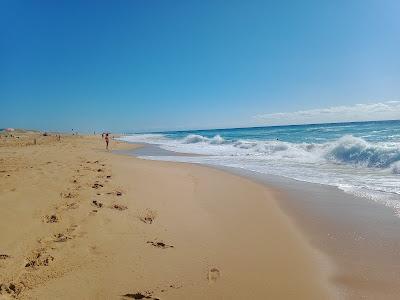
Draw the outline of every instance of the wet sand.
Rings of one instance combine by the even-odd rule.
[[[392,209],[367,199],[357,197],[330,186],[302,182],[282,177],[263,174],[234,168],[219,167],[217,168],[258,182],[273,190],[283,211],[288,214],[302,232],[311,245],[326,254],[334,264],[334,272],[331,279],[337,290],[339,296],[348,299],[399,299],[400,291],[400,237],[398,233],[400,228],[400,218],[395,215]],[[132,155],[151,156],[175,156],[175,152],[163,150],[160,152],[155,145],[146,145],[139,150],[124,151]]]
[[[395,215],[392,209],[365,198],[357,197],[330,186],[307,183],[281,177],[262,174],[229,168],[224,168],[224,170],[246,177],[261,183],[275,188],[280,205],[292,218],[305,235],[311,244],[329,256],[336,266],[336,270],[332,280],[342,295],[349,299],[399,299],[400,291],[400,237],[398,233],[400,228],[400,218]]]

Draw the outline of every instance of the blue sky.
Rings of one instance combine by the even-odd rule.
[[[393,102],[400,100],[400,1],[224,1],[212,0],[187,1],[129,0],[123,1],[33,1],[1,0],[0,7],[0,127],[18,127],[48,130],[68,130],[72,128],[82,131],[102,130],[125,131],[251,126],[280,123],[324,122],[325,109],[332,109],[331,120],[351,120],[358,107],[374,107],[363,115],[357,114],[354,119],[374,119],[376,105],[390,105],[389,114],[378,114],[377,119],[400,117],[400,106]],[[307,120],[301,120],[304,111],[313,112]],[[349,113],[343,114],[343,107],[349,107]]]

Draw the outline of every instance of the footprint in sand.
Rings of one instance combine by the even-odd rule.
[[[103,188],[103,185],[99,183],[97,183],[97,182],[93,184],[92,187],[92,188],[97,189],[101,188],[102,186]]]
[[[144,291],[146,292],[129,293],[121,296],[123,297],[133,299],[146,299],[159,300],[159,298],[155,298],[153,297],[153,293],[149,291]]]
[[[152,224],[154,221],[157,215],[157,212],[153,210],[149,209],[147,209],[141,214],[143,215],[139,215],[139,219],[143,222],[147,224]]]
[[[96,164],[100,162],[97,160],[92,162],[90,161],[86,161],[86,163],[90,164],[88,163],[92,163]]]
[[[57,215],[53,214],[51,215],[47,215],[44,217],[44,221],[47,223],[58,223],[60,219]]]
[[[182,288],[182,285],[180,284],[173,284],[169,285],[169,287],[174,289],[178,289]]]
[[[79,206],[79,204],[74,202],[72,203],[66,204],[66,208],[69,209],[77,209]]]
[[[123,193],[120,191],[115,191],[113,192],[106,192],[107,195],[111,195],[122,196]]]
[[[27,259],[28,261],[25,265],[26,268],[29,268],[34,269],[41,266],[48,266],[54,259],[54,257],[48,254],[42,249],[35,253],[29,258]]]
[[[0,258],[1,260],[5,260],[11,258],[11,256],[6,254],[0,254]]]
[[[209,283],[215,283],[220,277],[220,271],[216,268],[211,268],[208,273],[207,280],[208,278]]]
[[[69,192],[61,192],[60,195],[62,198],[69,198],[67,199],[76,198],[77,196],[77,194]]]
[[[174,247],[173,245],[168,245],[163,242],[159,241],[147,241],[148,244],[150,244],[155,247],[163,249],[171,248],[175,248]]]
[[[124,210],[128,209],[128,207],[124,205],[116,204],[115,204],[111,206],[112,209],[116,209],[121,211]]]
[[[21,286],[18,285],[11,282],[11,283],[8,284],[0,283],[0,296],[3,295],[8,295],[12,297],[12,298],[16,298],[21,292],[22,290]]]
[[[70,239],[72,238],[67,236],[62,233],[57,233],[59,234],[55,234],[53,237],[53,241],[56,242],[65,242],[69,239]]]
[[[102,208],[103,207],[103,203],[100,202],[96,200],[93,200],[92,203],[93,205],[99,208]]]
[[[56,242],[65,242],[76,237],[77,236],[73,234],[75,230],[80,226],[73,224],[62,233],[58,233],[53,235],[51,239],[51,241]]]

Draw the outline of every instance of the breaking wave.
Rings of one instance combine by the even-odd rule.
[[[218,145],[226,143],[226,141],[219,135],[214,136],[213,138],[209,138],[199,135],[193,134],[191,134],[189,135],[183,139],[183,143],[189,144],[194,143],[198,143],[202,142],[211,144],[212,145]]]
[[[180,139],[170,139],[160,134],[144,134],[123,137],[127,141],[157,144],[166,149],[172,151],[207,155],[232,156],[248,156],[262,157],[267,160],[272,160],[281,159],[287,161],[306,163],[327,162],[338,164],[352,165],[356,167],[377,168],[383,169],[389,168],[393,174],[400,174],[400,144],[392,142],[380,142],[372,143],[358,137],[347,135],[333,141],[320,144],[316,143],[293,143],[276,140],[269,141],[251,140],[228,140],[218,135],[210,137],[194,134],[190,134]]]
[[[357,138],[352,136],[345,136],[328,145],[328,150],[326,154],[326,158],[337,162],[357,165],[365,167],[386,168],[400,160],[400,149],[399,145],[386,143],[370,143],[361,138]]]
[[[336,187],[346,192],[373,200],[394,208],[396,212],[400,217],[400,122],[370,123],[339,125],[327,125],[315,126],[309,125],[301,127],[254,128],[176,132],[170,132],[163,134],[138,134],[125,136],[120,139],[131,142],[154,144],[169,151],[201,155],[187,156],[143,156],[148,159],[165,160],[187,162],[238,168],[262,174],[276,175],[312,183],[324,184]]]
[[[305,163],[314,163],[324,161],[331,162],[337,164],[344,164],[358,167],[377,168],[390,168],[393,174],[400,174],[400,145],[396,143],[381,142],[375,143],[370,143],[363,139],[349,135],[344,136],[334,141],[319,144],[315,143],[293,143],[276,140],[271,141],[243,140],[227,140],[218,135],[211,137],[206,137],[201,135],[191,134],[181,139],[168,139],[160,135],[141,135],[124,138],[136,142],[146,142],[159,144],[168,150],[174,151],[207,155],[234,156],[264,156],[265,160],[275,159],[279,159],[295,161]]]

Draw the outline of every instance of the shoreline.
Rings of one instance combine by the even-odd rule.
[[[397,250],[400,243],[400,239],[397,234],[397,230],[400,226],[400,220],[394,213],[392,208],[384,206],[371,200],[346,193],[336,187],[326,185],[310,183],[273,175],[267,175],[242,169],[203,164],[199,164],[204,166],[228,172],[251,180],[270,188],[276,189],[279,205],[295,224],[313,247],[324,253],[335,266],[335,273],[332,279],[338,291],[346,297],[351,299],[366,298],[397,299],[400,292],[398,285],[400,270],[400,263],[394,263],[400,260],[400,254]],[[174,155],[174,152],[164,150],[158,153],[155,145],[145,144],[138,153],[142,156],[150,155],[163,156]]]
[[[106,152],[100,137],[63,137],[61,142],[50,142],[37,145],[0,148],[4,164],[0,193],[0,204],[3,217],[0,222],[6,233],[2,238],[1,254],[7,255],[0,262],[1,294],[6,297],[51,299],[55,298],[126,298],[136,293],[155,298],[168,299],[185,299],[258,298],[268,296],[273,298],[320,299],[333,298],[327,266],[321,267],[321,258],[309,245],[288,217],[280,209],[271,190],[250,180],[209,167],[163,162],[153,162]],[[111,147],[126,149],[134,146],[114,141]]]
[[[233,168],[220,168],[247,178],[276,189],[279,196],[279,204],[285,213],[289,215],[308,240],[312,246],[323,252],[334,263],[336,272],[332,279],[336,286],[350,299],[397,299],[400,292],[399,284],[400,261],[398,229],[400,225],[400,219],[394,213],[393,209],[371,200],[346,193],[336,187],[319,184],[309,183],[272,175],[267,176]]]
[[[166,169],[180,169],[192,174],[201,173],[205,173],[204,178],[201,180],[207,181],[206,186],[214,186],[211,197],[215,193],[217,188],[215,185],[221,184],[221,182],[215,182],[214,176],[220,180],[226,177],[232,177],[239,185],[244,184],[250,184],[249,190],[260,189],[269,195],[263,195],[260,205],[264,205],[263,201],[270,202],[274,207],[269,207],[268,210],[278,210],[278,212],[273,212],[279,214],[280,222],[284,222],[284,226],[290,231],[287,234],[289,238],[295,237],[297,241],[296,250],[295,250],[277,245],[280,253],[276,255],[275,259],[279,260],[278,264],[282,263],[282,255],[284,255],[284,264],[289,264],[290,272],[289,269],[282,274],[280,268],[286,268],[285,266],[281,265],[276,270],[275,276],[279,277],[282,276],[283,280],[279,285],[283,284],[280,289],[270,294],[268,293],[268,289],[263,290],[262,286],[255,286],[254,290],[261,288],[258,295],[250,293],[242,296],[248,296],[256,298],[267,295],[278,298],[283,297],[282,299],[289,299],[292,297],[296,297],[296,299],[303,299],[302,293],[298,290],[289,291],[290,294],[282,295],[282,288],[286,289],[290,287],[290,282],[293,282],[292,276],[291,272],[303,272],[304,275],[309,272],[307,270],[310,266],[317,275],[318,273],[317,279],[319,287],[315,285],[312,289],[312,293],[316,292],[320,293],[321,286],[324,292],[316,297],[319,299],[336,299],[339,294],[337,290],[332,286],[329,279],[332,274],[332,269],[333,267],[330,263],[328,258],[314,248],[310,247],[309,243],[305,240],[303,236],[292,222],[292,221],[279,207],[275,192],[270,188],[266,187],[246,178],[231,173],[206,166],[187,163],[172,162],[164,161],[151,161],[138,158],[134,158],[143,162],[143,164],[152,163],[159,169],[161,165]],[[264,215],[258,217],[259,213],[256,208],[241,201],[239,210],[236,206],[231,209],[236,219],[238,215],[248,215],[258,220],[250,219],[253,221],[260,221],[260,223],[254,224],[256,227],[261,226],[261,228],[265,221],[270,224],[271,221],[264,220],[265,216],[267,218],[269,217]],[[295,261],[289,262],[292,258],[289,256],[296,256],[299,254],[309,258],[307,258],[309,266],[304,269],[302,268],[295,271],[297,269]],[[227,203],[219,203],[220,207],[218,209],[219,214],[214,217],[222,219]],[[237,231],[247,231],[242,227],[247,227],[242,223],[238,224],[235,222],[236,231],[227,233],[237,235]],[[255,231],[248,230],[247,232],[250,232],[255,235],[256,239],[268,234],[269,231],[264,229],[259,234],[255,234]],[[214,298],[213,296],[211,299],[218,299],[226,297],[236,298],[239,295],[231,295],[222,293]],[[264,255],[268,256],[269,251],[265,248],[265,253],[257,251],[257,259],[262,261]],[[215,208],[217,208],[217,203],[212,203],[212,211],[208,210],[208,214],[215,213]],[[274,233],[270,232],[275,238],[278,234],[277,232],[279,227],[274,227]],[[225,216],[224,222],[233,225],[231,219]],[[308,279],[316,280],[315,275],[308,274],[309,278]],[[241,276],[237,283],[240,284],[242,280],[246,281],[246,279]],[[315,295],[309,294],[311,295],[306,296],[307,299],[313,299]],[[285,239],[282,234],[277,240],[281,239],[282,243]],[[228,232],[221,232],[220,237],[221,237]],[[298,284],[301,278],[294,279]],[[248,199],[250,195],[246,194],[245,199]],[[273,281],[279,281],[279,278],[274,278]],[[224,227],[226,230],[229,225],[225,225]],[[224,184],[219,188],[224,189]],[[224,254],[229,256],[229,251]],[[118,154],[126,154],[124,150],[123,152]],[[270,266],[274,264],[270,260]],[[248,262],[246,262],[246,268],[248,268]],[[257,261],[254,266],[261,262]],[[232,191],[229,196],[233,196]],[[250,212],[246,213],[247,208]],[[268,248],[272,247],[269,243]],[[228,202],[228,206],[232,204]],[[232,244],[231,240],[228,244]],[[264,214],[267,211],[263,210]],[[242,238],[245,234],[243,232]],[[248,193],[249,189],[245,192]],[[228,243],[226,241],[222,243]],[[234,248],[233,244],[231,248]],[[268,260],[271,258],[265,258]],[[259,277],[262,277],[261,273]],[[257,228],[258,233],[259,228]],[[249,245],[250,247],[254,245]],[[289,284],[289,286],[284,285]]]

